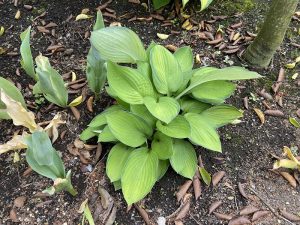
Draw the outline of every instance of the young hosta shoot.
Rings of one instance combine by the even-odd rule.
[[[31,27],[28,27],[21,35],[21,41],[22,41],[20,49],[21,55],[22,56],[21,63],[22,67],[28,75],[32,77],[36,82],[33,89],[33,94],[43,94],[48,101],[53,103],[61,107],[75,106],[80,104],[82,101],[78,101],[80,97],[76,98],[75,100],[68,104],[68,92],[65,84],[60,74],[51,66],[48,58],[41,55],[37,56],[35,60],[36,68],[35,67],[30,47],[30,35]]]
[[[45,132],[35,131],[32,135],[28,136],[25,140],[27,145],[26,159],[30,167],[36,172],[41,175],[51,179],[54,181],[54,185],[51,187],[46,189],[44,192],[51,194],[51,195],[58,192],[64,190],[68,191],[71,195],[75,196],[77,193],[73,187],[71,183],[71,170],[66,175],[63,162],[57,152],[52,146],[51,142],[48,136]]]
[[[132,31],[123,27],[108,27],[92,32],[91,39],[92,44],[107,61],[107,67],[108,93],[117,100],[118,104],[110,107],[93,119],[86,130],[81,135],[81,140],[87,140],[97,135],[99,142],[111,142],[115,143],[108,156],[106,170],[108,176],[116,189],[121,188],[126,201],[129,205],[142,199],[149,193],[154,185],[165,173],[170,165],[179,174],[189,179],[193,178],[197,168],[197,158],[193,144],[218,152],[222,151],[221,142],[216,129],[232,122],[242,116],[242,112],[230,105],[224,104],[225,99],[233,93],[235,86],[230,80],[241,80],[259,78],[260,74],[238,67],[232,67],[221,69],[207,67],[193,70],[193,56],[191,48],[187,47],[180,48],[173,54],[162,46],[153,43],[145,50],[139,37]],[[135,64],[131,67],[117,64],[126,63]]]
[[[14,84],[7,80],[1,77],[0,78],[0,90],[2,90],[7,95],[14,100],[18,102],[26,109],[26,105],[23,97],[21,93],[17,87]],[[9,115],[7,113],[5,109],[6,107],[5,103],[1,100],[1,93],[0,96],[0,120],[3,119],[11,119]]]
[[[107,72],[106,65],[106,60],[104,60],[96,49],[92,46],[91,47],[87,57],[87,61],[86,74],[89,88],[93,91],[97,99],[98,97],[99,99],[99,95],[106,81]],[[99,30],[105,27],[101,11],[97,11],[97,17],[96,22],[93,28],[94,31]]]

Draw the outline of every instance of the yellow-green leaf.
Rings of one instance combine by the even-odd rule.
[[[205,168],[203,167],[199,167],[199,171],[202,178],[205,183],[205,184],[209,186],[211,182],[211,174],[207,172]]]
[[[291,124],[297,128],[299,128],[300,127],[300,123],[294,118],[293,117],[289,117],[289,120]]]
[[[78,15],[77,15],[75,20],[77,21],[80,20],[89,19],[93,17],[93,16],[85,14],[80,14]]]
[[[83,100],[83,96],[81,94],[80,96],[76,98],[70,103],[69,102],[69,106],[73,106],[73,107],[77,106],[81,104]]]

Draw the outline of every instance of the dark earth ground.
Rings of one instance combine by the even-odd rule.
[[[212,173],[222,170],[226,171],[226,176],[217,187],[203,187],[201,198],[196,201],[192,199],[190,211],[183,224],[200,224],[215,225],[228,223],[218,219],[213,215],[208,215],[208,206],[217,200],[224,202],[216,211],[236,215],[242,207],[252,204],[262,209],[270,210],[255,196],[251,200],[243,198],[237,188],[238,182],[245,183],[246,193],[251,194],[248,187],[253,188],[259,196],[275,210],[284,209],[295,214],[300,214],[300,200],[299,185],[295,190],[280,176],[270,171],[274,162],[270,153],[281,156],[283,146],[295,146],[300,148],[300,130],[292,126],[287,119],[289,115],[295,117],[295,112],[300,106],[299,86],[290,78],[299,68],[286,71],[287,78],[281,88],[284,97],[282,109],[273,101],[268,102],[273,109],[281,109],[285,114],[284,118],[266,116],[266,124],[261,125],[259,119],[252,109],[256,107],[265,110],[260,97],[255,101],[249,101],[250,106],[240,124],[228,126],[220,130],[223,146],[223,154],[218,154],[199,148],[198,153],[202,156],[206,169]],[[39,193],[52,182],[33,172],[26,176],[22,175],[27,168],[23,153],[20,162],[13,165],[11,154],[0,155],[0,224],[80,224],[81,215],[77,211],[84,200],[96,194],[98,185],[102,185],[112,196],[117,206],[116,224],[144,224],[134,207],[126,214],[126,205],[120,192],[115,192],[104,174],[104,166],[108,145],[103,145],[103,153],[93,172],[84,172],[84,165],[79,158],[70,154],[66,146],[74,141],[92,118],[113,101],[106,96],[94,106],[96,113],[90,113],[83,104],[79,108],[81,117],[78,123],[70,111],[64,110],[67,115],[67,124],[59,129],[67,131],[63,140],[59,139],[54,147],[61,152],[67,169],[72,169],[73,184],[80,194],[74,198],[64,192],[51,197],[43,197]],[[34,57],[40,52],[46,54],[47,47],[52,44],[63,44],[68,51],[54,53],[50,58],[52,65],[62,73],[74,71],[80,78],[84,77],[85,60],[89,47],[89,42],[84,33],[91,30],[93,20],[75,21],[75,16],[79,14],[83,8],[89,8],[95,16],[95,8],[104,3],[104,1],[45,1],[24,1],[16,8],[11,1],[0,0],[0,26],[4,26],[7,31],[0,38],[0,46],[10,52],[17,52],[20,44],[19,34],[31,24],[35,34],[31,40]],[[116,18],[106,17],[108,24],[115,21],[136,31],[147,45],[152,40],[164,44],[180,45],[190,44],[195,53],[201,54],[202,64],[223,67],[231,60],[237,65],[242,64],[237,56],[218,53],[215,48],[180,28],[179,24],[163,27],[160,20],[127,22],[134,16],[148,18],[149,14],[143,6],[117,0],[111,3],[108,7],[116,11]],[[299,29],[299,23],[295,19],[291,24],[284,43],[268,69],[258,71],[269,78],[241,83],[245,88],[238,89],[234,96],[230,98],[228,102],[243,109],[242,98],[263,88],[270,92],[271,85],[276,81],[279,69],[299,55],[299,50],[290,43],[300,43],[299,35],[294,31]],[[166,176],[156,184],[152,192],[145,199],[144,206],[153,222],[159,217],[166,217],[176,210],[179,206],[174,195],[177,189],[185,180],[169,170]],[[243,26],[237,29],[242,33],[246,31],[256,33],[255,28],[260,26],[269,1],[258,1],[257,5],[243,13],[211,24],[214,30],[222,23],[225,28],[232,24],[243,21]],[[28,85],[34,82],[21,70],[21,76],[16,75],[16,69],[20,67],[19,57],[2,54],[0,60],[1,76],[20,84],[27,101],[34,101]],[[225,1],[218,1],[204,13],[193,15],[194,21],[209,20],[211,15],[232,15],[245,11],[246,6],[236,5]],[[11,122],[0,121],[0,143],[6,142],[17,129]],[[42,20],[56,23],[55,35],[38,33],[36,26],[41,24]],[[49,104],[45,103],[35,110],[39,122],[51,119],[57,110],[44,114],[44,110]],[[252,224],[291,224],[271,214]],[[10,214],[15,199],[20,196],[26,196],[27,198],[23,207],[15,209],[17,220],[13,223]],[[156,37],[156,33],[170,34],[171,30],[180,31],[163,41]],[[22,11],[20,20],[13,19],[18,8]],[[32,23],[32,20],[44,11],[48,14]],[[23,4],[33,5],[35,9],[29,11],[23,8]],[[162,15],[167,16],[168,12],[163,10]],[[221,162],[214,157],[224,158]],[[72,14],[74,18],[66,20]]]

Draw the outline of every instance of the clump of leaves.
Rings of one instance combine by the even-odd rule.
[[[223,104],[226,98],[234,92],[236,85],[228,80],[242,80],[262,77],[260,75],[240,67],[232,67],[221,69],[209,67],[193,69],[193,55],[190,47],[181,47],[173,54],[161,45],[153,43],[145,50],[139,37],[132,30],[122,27],[108,27],[92,32],[91,43],[107,62],[108,93],[116,99],[118,104],[111,106],[102,113],[95,117],[81,135],[81,140],[87,140],[97,135],[99,142],[111,142],[115,143],[109,154],[106,169],[107,174],[116,189],[121,188],[126,200],[129,205],[142,199],[149,193],[154,185],[165,173],[170,165],[179,174],[187,178],[192,179],[197,168],[197,159],[193,144],[198,145],[213,151],[221,152],[221,142],[216,129],[234,121],[242,116],[242,112],[230,105]],[[124,66],[124,62],[133,66]]]
[[[68,104],[68,93],[66,85],[63,80],[60,74],[51,66],[48,58],[41,55],[37,56],[34,63],[30,46],[30,37],[31,27],[28,27],[21,35],[21,39],[22,41],[20,49],[21,57],[21,66],[29,76],[33,78],[36,82],[33,89],[33,94],[43,94],[48,101],[53,103],[61,107],[75,106],[81,104],[77,97],[75,100]]]
[[[15,158],[19,158],[18,155],[17,150],[23,149],[27,149],[26,154],[26,160],[32,169],[41,175],[49,178],[54,181],[54,185],[45,191],[48,193],[53,194],[62,190],[66,190],[73,195],[77,193],[74,189],[71,183],[71,172],[65,173],[65,169],[62,161],[55,149],[54,149],[48,136],[52,136],[53,143],[58,137],[57,127],[65,122],[61,120],[60,114],[57,114],[50,122],[47,127],[43,128],[36,123],[34,114],[26,109],[22,104],[11,97],[1,88],[0,91],[0,102],[5,105],[5,109],[3,109],[3,113],[11,119],[16,126],[22,126],[28,129],[30,133],[24,132],[21,135],[15,134],[11,140],[4,144],[0,145],[0,154],[15,150]]]

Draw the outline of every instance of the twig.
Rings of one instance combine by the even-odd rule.
[[[203,224],[198,221],[196,219],[190,212],[189,214],[190,216],[198,225],[202,225]]]
[[[274,215],[280,219],[281,219],[287,222],[292,225],[296,225],[296,224],[289,220],[285,218],[276,212],[273,207],[272,207],[265,201],[264,200],[254,189],[250,187],[249,190],[253,192],[260,200],[261,202],[265,204]]]

